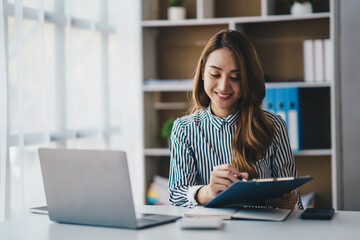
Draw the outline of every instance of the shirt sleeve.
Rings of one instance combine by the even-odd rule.
[[[277,116],[274,121],[275,132],[275,136],[274,141],[276,148],[275,154],[272,166],[272,171],[275,177],[297,177],[297,173],[295,163],[292,152],[289,140],[286,123],[280,116]],[[298,189],[295,189],[296,193],[298,196],[297,205],[299,209],[303,209],[303,207]]]
[[[177,119],[174,123],[171,135],[170,149],[171,153],[170,158],[169,185],[169,189],[170,203],[177,206],[189,207],[193,207],[199,205],[195,198],[196,193],[202,185],[196,185],[197,181],[196,182],[197,169],[195,161],[190,144],[188,140],[188,136],[186,136],[183,125],[180,119]]]

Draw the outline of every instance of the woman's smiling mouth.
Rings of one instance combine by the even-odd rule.
[[[218,92],[215,93],[219,96],[220,99],[225,100],[231,97],[233,95],[231,94],[222,94]]]

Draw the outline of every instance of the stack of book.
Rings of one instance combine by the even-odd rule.
[[[169,199],[168,184],[168,178],[163,177],[156,175],[153,181],[150,185],[149,190],[148,188],[146,199],[147,197],[147,202],[152,205],[170,205]]]
[[[309,39],[303,41],[303,49],[304,71],[304,82],[330,82],[334,80],[333,62],[334,57],[333,45],[330,39]]]

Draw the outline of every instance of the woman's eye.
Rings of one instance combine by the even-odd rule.
[[[239,76],[235,77],[231,77],[229,78],[233,81],[238,81],[242,78]]]
[[[209,74],[213,77],[216,78],[220,77],[220,74]]]
[[[232,81],[239,81],[241,79],[241,75],[239,74],[233,74],[235,75],[231,75],[229,76]]]

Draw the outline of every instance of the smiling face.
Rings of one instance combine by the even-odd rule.
[[[206,93],[211,100],[210,104],[213,114],[219,117],[225,117],[236,112],[237,110],[237,103],[241,96],[240,83],[241,76],[240,73],[240,66],[238,66],[237,62],[233,53],[228,49],[228,48],[224,47],[214,51],[209,55],[205,65],[203,76],[204,76],[204,88]]]

